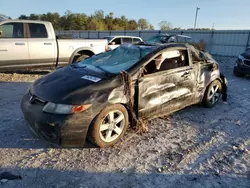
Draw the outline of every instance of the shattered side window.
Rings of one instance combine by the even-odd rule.
[[[78,62],[78,67],[83,67],[88,64],[97,67],[101,68],[101,69],[114,74],[119,74],[122,70],[126,71],[127,70],[137,63],[137,62],[158,47],[146,46],[126,45],[121,45],[121,46],[117,48],[114,50],[89,58],[79,63]]]
[[[193,46],[192,45],[188,45],[189,48],[191,53],[192,60],[195,64],[195,62],[203,61],[214,60],[211,54],[207,53],[208,52],[201,51],[197,49]]]
[[[145,70],[144,74],[150,74],[163,71],[169,70],[186,66],[190,65],[189,64],[188,55],[187,50],[169,50],[171,51],[167,51],[163,52],[151,61],[145,66]]]
[[[198,62],[202,60],[200,57],[200,51],[195,48],[194,46],[190,45],[188,45],[189,50],[190,49],[192,61],[194,62]]]

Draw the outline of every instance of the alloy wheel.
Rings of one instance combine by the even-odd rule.
[[[103,120],[101,126],[100,124],[100,129],[99,131],[101,139],[105,142],[111,142],[115,140],[122,134],[123,130],[125,127],[125,119],[124,115],[121,111],[117,110],[113,111],[111,111],[107,114]]]
[[[215,104],[219,100],[221,95],[220,91],[219,87],[220,89],[220,86],[216,84],[217,85],[214,85],[211,89],[209,93],[209,97],[208,97],[210,102],[212,103],[210,104]]]

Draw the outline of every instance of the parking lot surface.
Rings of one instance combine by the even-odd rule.
[[[35,71],[12,73],[0,73],[0,173],[7,172],[21,176],[22,180],[5,180],[0,182],[0,187],[121,187],[219,187],[250,188],[250,82],[250,78],[237,78],[232,74],[235,58],[217,57],[221,70],[226,76],[229,82],[228,95],[228,101],[219,103],[216,107],[210,109],[197,105],[186,108],[167,117],[158,118],[149,122],[149,132],[141,135],[136,134],[130,129],[123,140],[112,148],[103,149],[95,148],[89,144],[84,149],[69,149],[49,148],[47,144],[33,136],[23,117],[20,107],[21,98],[34,80],[46,74],[51,71]]]

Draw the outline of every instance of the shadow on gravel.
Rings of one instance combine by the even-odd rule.
[[[146,173],[148,174],[139,173],[134,169],[127,169],[126,171],[116,172],[98,172],[74,171],[69,171],[53,170],[36,168],[34,169],[15,169],[1,170],[0,173],[4,172],[8,172],[12,173],[21,177],[21,180],[8,180],[1,184],[2,188],[13,187],[34,187],[39,188],[46,187],[50,187],[54,188],[61,187],[73,188],[78,187],[102,187],[106,188],[119,187],[123,188],[138,187],[157,187],[161,188],[164,187],[168,188],[169,187],[184,188],[188,187],[197,188],[208,188],[212,187],[214,188],[225,187],[230,188],[232,187],[249,188],[250,183],[250,179],[246,177],[221,176],[208,173],[206,174],[174,174],[170,173],[166,174],[153,172]]]

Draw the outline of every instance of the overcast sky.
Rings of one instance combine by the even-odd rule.
[[[171,22],[174,27],[191,28],[194,26],[194,20],[196,8],[197,7],[201,8],[198,15],[197,27],[202,27],[211,28],[215,23],[215,29],[250,29],[250,21],[249,16],[250,4],[250,0],[155,0],[157,1],[149,0],[70,0],[26,0],[1,0],[0,7],[0,14],[4,14],[13,18],[17,18],[19,15],[24,14],[28,15],[32,13],[40,14],[50,12],[57,12],[63,15],[66,10],[71,10],[72,12],[83,13],[88,15],[93,14],[95,10],[103,9],[105,13],[113,12],[118,17],[124,15],[129,18],[138,20],[140,18],[145,18],[159,30],[159,22],[163,20]]]

